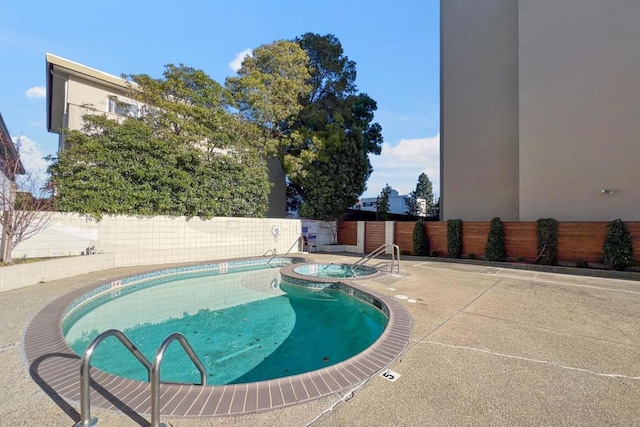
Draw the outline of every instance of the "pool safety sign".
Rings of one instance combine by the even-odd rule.
[[[312,220],[302,220],[302,235],[305,239],[305,246],[304,251],[316,250],[317,225],[317,222]]]
[[[401,377],[401,374],[399,374],[391,370],[388,369],[384,371],[379,375],[381,376],[389,381],[394,382],[400,377]]]

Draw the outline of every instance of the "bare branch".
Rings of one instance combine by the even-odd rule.
[[[53,212],[53,200],[49,191],[44,184],[40,182],[34,174],[25,170],[19,158],[19,153],[16,149],[14,154],[8,156],[6,150],[2,159],[0,174],[0,201],[3,213],[0,217],[0,225],[2,229],[2,248],[0,255],[5,263],[12,263],[11,253],[18,243],[25,241],[45,229],[48,225]],[[16,146],[20,147],[20,137]]]

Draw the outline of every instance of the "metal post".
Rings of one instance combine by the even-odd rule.
[[[206,370],[188,342],[182,334],[176,332],[171,334],[165,339],[157,350],[151,370],[151,418],[150,427],[166,427],[165,423],[160,423],[160,371],[162,359],[167,348],[174,340],[178,340],[181,345],[200,373],[201,379],[201,385],[206,386]]]

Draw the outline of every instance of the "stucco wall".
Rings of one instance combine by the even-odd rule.
[[[640,99],[640,1],[634,0],[442,0],[441,154],[443,219],[486,220],[498,215],[504,220],[527,221],[549,216],[563,221],[603,221],[619,218],[628,221],[640,220],[640,142],[640,118],[638,112]]]
[[[105,86],[73,75],[69,75],[68,80],[68,128],[73,129],[81,129],[83,122],[81,117],[89,111],[82,106],[87,104],[91,105],[96,109],[96,113],[104,114],[108,112],[108,102],[109,96],[117,96],[119,99],[138,106],[140,104],[125,96],[124,91],[122,91],[110,86]],[[107,114],[114,119],[120,117],[115,114]]]
[[[441,210],[443,219],[481,220],[499,216],[504,220],[518,220],[518,101],[517,2],[510,0],[442,0],[441,5],[441,168]]]
[[[520,62],[520,220],[534,220],[541,217],[553,217],[559,220],[610,220],[616,218],[640,221],[640,80],[640,0],[529,0],[520,2],[519,18]],[[614,194],[603,194],[602,189],[613,190]]]

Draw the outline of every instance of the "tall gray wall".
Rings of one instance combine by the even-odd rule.
[[[498,216],[505,220],[517,220],[519,211],[518,190],[519,183],[518,156],[518,8],[515,0],[442,0],[441,5],[441,207],[443,219],[459,218],[467,220],[483,220]]]
[[[531,220],[546,216],[566,220],[609,220],[620,217],[625,220],[640,220],[640,0],[528,0],[519,2],[519,18],[520,186],[520,220]],[[602,194],[603,189],[614,190],[614,194]]]
[[[484,220],[499,216],[504,220],[533,220],[543,217],[553,217],[559,220],[640,220],[640,0],[442,0],[441,5],[442,20],[441,151],[443,219]]]

